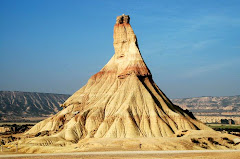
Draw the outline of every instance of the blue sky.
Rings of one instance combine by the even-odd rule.
[[[36,92],[66,93],[71,94],[83,86],[91,76],[100,70],[108,61],[114,53],[113,45],[113,27],[117,16],[123,14],[129,14],[131,18],[131,24],[137,36],[141,53],[152,73],[156,84],[171,98],[177,98],[203,96],[227,96],[240,94],[240,0],[155,0],[142,1],[120,0],[122,1],[106,0],[102,1],[60,0],[0,0],[0,7],[0,90],[28,91]]]

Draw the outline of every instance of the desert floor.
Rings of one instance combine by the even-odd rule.
[[[240,151],[218,150],[209,150],[211,151],[205,150],[207,151],[201,150],[193,150],[191,151],[185,150],[183,151],[132,151],[110,152],[86,152],[72,153],[50,154],[18,154],[16,157],[16,154],[10,154],[0,155],[0,158],[17,159],[70,159],[125,159],[123,158],[130,159],[139,159],[137,158],[144,159],[152,159],[156,158],[177,159],[181,158],[182,159],[188,159],[192,158],[197,159],[239,159],[240,157]]]

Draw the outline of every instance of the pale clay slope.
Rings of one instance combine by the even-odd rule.
[[[85,86],[72,95],[62,106],[63,110],[51,117],[37,124],[26,133],[29,134],[36,134],[43,131],[50,131],[50,136],[31,139],[26,142],[35,144],[39,143],[49,145],[49,144],[66,145],[79,142],[80,143],[87,142],[94,139],[98,140],[102,138],[109,142],[115,138],[130,138],[134,139],[144,138],[148,138],[152,140],[159,137],[173,137],[183,130],[202,130],[208,134],[212,132],[216,135],[214,131],[196,119],[191,115],[179,107],[174,105],[163,93],[154,82],[150,71],[143,60],[138,47],[136,37],[129,23],[129,16],[118,16],[114,29],[114,44],[115,53],[109,62],[96,74],[91,77]]]

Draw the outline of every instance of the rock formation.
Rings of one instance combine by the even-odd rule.
[[[75,142],[89,138],[136,138],[159,137],[172,136],[177,132],[181,130],[195,130],[210,129],[199,121],[190,113],[173,104],[153,81],[151,73],[144,61],[139,50],[136,36],[130,24],[130,18],[128,15],[118,16],[114,29],[114,44],[115,53],[108,63],[97,73],[90,78],[85,86],[76,92],[62,104],[63,109],[55,115],[37,124],[26,133],[35,134],[42,131],[49,131],[52,137],[59,137],[65,140]]]

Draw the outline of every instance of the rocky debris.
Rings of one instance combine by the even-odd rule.
[[[49,136],[50,135],[48,130],[40,132],[38,132],[35,136],[35,137],[44,136]]]

